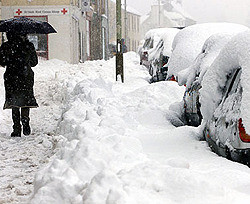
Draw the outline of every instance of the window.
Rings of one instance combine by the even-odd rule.
[[[29,41],[33,43],[35,47],[38,57],[45,59],[48,59],[48,35],[44,34],[29,34],[28,37]],[[47,21],[47,16],[39,16],[35,17],[28,17],[30,18],[41,21]]]

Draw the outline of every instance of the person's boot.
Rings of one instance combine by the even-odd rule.
[[[22,120],[23,130],[23,134],[27,136],[28,135],[30,135],[31,131],[31,129],[29,123],[29,119],[30,121],[29,117],[22,117],[21,122]]]
[[[13,127],[13,132],[11,133],[11,137],[21,137],[21,125],[19,124],[14,124]]]

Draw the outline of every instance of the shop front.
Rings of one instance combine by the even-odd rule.
[[[36,49],[39,59],[57,59],[69,62],[70,63],[77,63],[81,61],[85,61],[87,59],[86,44],[86,17],[77,6],[68,5],[48,6],[26,6],[2,6],[2,19],[5,19],[24,16],[41,21],[45,21],[49,23],[56,29],[57,33],[48,35],[44,34],[34,34],[28,35],[29,40],[33,43]]]

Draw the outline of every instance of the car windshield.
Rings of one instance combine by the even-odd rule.
[[[152,38],[148,38],[147,40],[146,38],[143,48],[149,48],[150,47],[151,39]]]
[[[227,78],[228,78],[228,80],[224,90],[225,91],[223,95],[225,95],[225,99],[227,98],[229,94],[235,91],[240,79],[241,72],[241,68],[239,68],[233,71],[233,72],[229,74]]]

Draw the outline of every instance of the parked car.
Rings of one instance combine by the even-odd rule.
[[[223,24],[225,29],[220,28],[217,33],[210,36],[205,42],[200,52],[196,57],[189,67],[179,72],[178,72],[177,76],[179,85],[186,85],[186,90],[183,99],[184,104],[183,119],[185,124],[193,126],[200,126],[202,119],[202,115],[200,110],[199,91],[201,87],[201,83],[204,75],[208,69],[220,52],[223,47],[229,42],[231,38],[240,32],[248,29],[247,27],[242,25],[236,24]],[[191,51],[188,48],[187,51]]]
[[[239,34],[233,38],[222,50],[211,66],[207,71],[201,84],[202,86],[200,91],[201,95],[201,112],[204,118],[203,123],[204,127],[204,135],[206,140],[213,151],[222,156],[236,161],[241,162],[250,166],[250,111],[249,107],[250,95],[250,30]]]
[[[186,69],[193,64],[196,58],[201,51],[204,44],[207,39],[211,36],[218,33],[227,32],[231,33],[234,32],[234,28],[241,27],[245,27],[237,24],[225,23],[206,23],[202,24],[198,24],[186,27],[178,32],[174,39],[172,46],[172,54],[169,60],[168,65],[168,75],[170,76],[174,75],[178,80],[179,85],[183,85],[181,76],[178,75],[180,71]]]
[[[199,91],[201,87],[201,83],[203,79],[203,77],[207,70],[213,62],[214,60],[219,54],[221,50],[230,40],[234,36],[237,29],[235,27],[234,34],[225,33],[221,33],[213,35],[207,39],[203,46],[201,53],[197,57],[193,64],[187,69],[179,73],[180,79],[181,77],[183,83],[185,77],[186,90],[183,98],[184,104],[184,116],[185,124],[192,126],[200,126],[202,119],[202,115],[200,110]],[[237,30],[242,31],[242,28]]]
[[[158,44],[158,43],[160,40],[161,35],[165,33],[169,28],[158,28],[156,29],[152,29],[148,31],[145,35],[144,39],[144,43],[142,47],[142,48],[139,49],[140,60],[140,64],[145,66],[149,69],[150,67],[150,63],[149,56],[151,52]]]
[[[148,58],[150,63],[149,72],[151,74],[152,78],[151,77],[151,82],[154,82],[166,80],[166,79],[168,68],[167,64],[172,52],[172,43],[174,39],[174,38],[179,31],[179,29],[175,28],[169,28],[165,30],[165,31],[160,37],[160,39],[156,47],[151,50]]]

